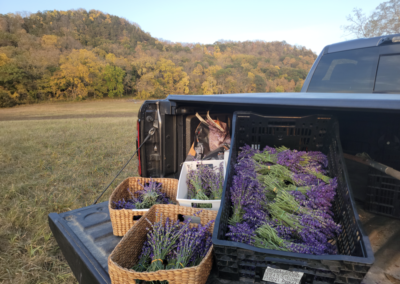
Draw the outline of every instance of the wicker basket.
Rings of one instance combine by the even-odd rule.
[[[113,234],[117,236],[124,236],[129,229],[136,223],[139,218],[134,216],[142,216],[149,210],[138,210],[138,211],[130,209],[115,209],[115,204],[112,202],[116,202],[124,198],[126,200],[130,198],[129,192],[127,190],[128,187],[133,194],[138,191],[144,189],[138,184],[138,180],[142,185],[149,182],[151,178],[134,177],[130,177],[121,182],[116,188],[111,195],[109,199],[109,209],[111,221],[112,222]],[[167,194],[168,199],[169,198],[177,204],[180,204],[176,201],[178,181],[177,179],[161,178],[152,179],[157,182],[162,183],[162,187],[161,191]]]
[[[147,222],[146,218],[153,223],[154,222],[160,220],[156,213],[161,213],[164,221],[168,217],[175,221],[178,219],[178,214],[189,216],[193,216],[200,209],[173,205],[154,205],[127,233],[109,256],[108,261],[109,274],[113,284],[123,284],[130,283],[134,284],[136,279],[148,281],[157,281],[167,280],[169,284],[178,284],[182,283],[191,284],[202,284],[206,283],[208,277],[212,267],[213,257],[212,253],[213,247],[211,247],[207,254],[198,266],[190,267],[181,269],[161,270],[154,272],[137,272],[131,269],[137,262],[142,249],[143,244],[146,239],[147,232],[147,228],[151,228],[151,225]],[[204,225],[211,220],[215,220],[218,211],[202,210],[199,215],[201,224]],[[209,229],[210,233],[213,231],[214,223]],[[191,226],[197,226],[197,224],[191,224]]]

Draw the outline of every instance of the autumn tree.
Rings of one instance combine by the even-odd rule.
[[[118,96],[116,97],[121,97],[123,94],[124,88],[123,84],[123,80],[125,75],[125,71],[118,67],[110,65],[107,65],[104,69],[104,79],[105,79],[108,90],[108,96],[112,98]]]
[[[98,83],[97,79],[99,78],[103,68],[103,63],[98,59],[94,53],[85,49],[74,50],[67,56],[62,56],[60,59],[60,69],[52,78],[52,86],[56,88],[56,96],[64,95],[76,99],[81,99],[86,97],[89,91],[102,93],[102,87],[94,83]]]
[[[0,53],[0,67],[7,64],[7,62],[8,64],[10,60],[5,53]]]
[[[206,80],[203,82],[201,86],[202,94],[209,95],[216,94],[218,90],[217,86],[217,82],[216,81],[212,76],[208,76]]]
[[[255,91],[258,92],[265,92],[266,90],[266,83],[264,79],[259,75],[255,75],[254,82],[256,86],[256,87]]]
[[[359,8],[353,8],[353,14],[347,16],[348,25],[341,27],[345,32],[357,38],[372,37],[390,34],[395,34],[400,33],[400,0],[389,0],[378,5],[375,9],[371,15],[367,15]]]
[[[11,107],[17,105],[17,101],[8,91],[1,87],[0,88],[0,108]]]

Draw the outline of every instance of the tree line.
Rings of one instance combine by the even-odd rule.
[[[208,45],[184,43],[173,43],[155,38],[142,30],[137,24],[122,18],[94,10],[88,11],[82,9],[65,11],[45,11],[32,14],[0,14],[0,107],[23,103],[31,103],[45,100],[68,99],[80,100],[88,98],[119,97],[126,95],[141,99],[164,98],[169,94],[208,94],[266,92],[281,92],[300,91],[303,82],[316,57],[312,51],[300,46],[295,46],[282,42],[248,41],[244,42],[220,41]]]

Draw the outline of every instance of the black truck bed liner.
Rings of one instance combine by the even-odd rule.
[[[59,214],[55,213],[49,214],[49,221],[50,227],[67,261],[79,283],[97,283],[101,284],[112,283],[108,274],[107,258],[113,249],[122,238],[113,236],[107,201],[99,204],[94,205]],[[375,263],[363,281],[364,284],[369,284],[376,283],[385,284],[400,283],[400,221],[382,216],[377,216],[366,212],[359,208],[358,211],[365,230],[369,236],[375,256]],[[214,267],[206,284],[239,283],[225,280],[219,280]]]
[[[108,272],[107,258],[122,237],[113,236],[108,207],[108,202],[105,202],[59,214],[53,213],[49,214],[49,225],[67,261],[79,283],[99,283],[103,284],[111,282]]]

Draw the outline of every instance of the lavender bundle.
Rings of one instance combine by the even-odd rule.
[[[172,269],[179,269],[185,267],[194,266],[199,265],[201,261],[206,255],[212,243],[212,235],[207,231],[213,221],[210,221],[207,225],[203,226],[194,227],[185,231],[180,237],[175,256],[175,260],[169,261],[172,265]]]
[[[339,234],[341,230],[340,226],[333,221],[333,214],[331,210],[331,205],[335,195],[337,184],[337,178],[328,178],[326,169],[328,162],[327,157],[320,152],[308,152],[292,150],[282,147],[278,148],[266,147],[262,151],[253,149],[246,145],[242,147],[238,157],[231,189],[231,199],[233,206],[233,213],[229,221],[229,231],[227,235],[230,240],[245,243],[264,248],[311,254],[337,254],[337,249],[329,242]]]
[[[221,162],[218,169],[212,168],[205,164],[199,163],[194,170],[190,169],[187,175],[188,199],[201,200],[217,200],[221,199],[222,195],[223,186],[224,178],[223,166],[223,162]],[[202,208],[212,208],[211,204],[196,204],[195,206]]]
[[[156,204],[174,204],[166,195],[166,194],[161,191],[162,187],[162,183],[159,183],[150,178],[150,181],[142,186],[138,179],[138,183],[143,189],[136,192],[136,197],[127,187],[127,189],[131,198],[127,200],[123,199],[115,202],[114,201],[115,209],[147,209]]]
[[[206,255],[212,244],[211,234],[208,231],[214,221],[212,220],[203,226],[199,224],[197,227],[189,227],[191,219],[185,220],[183,223],[178,220],[175,222],[168,218],[163,222],[162,214],[160,214],[160,221],[153,223],[147,220],[151,225],[151,229],[148,229],[147,238],[143,246],[139,261],[132,269],[139,272],[149,271],[147,272],[169,269],[179,269],[193,266],[197,266]]]

